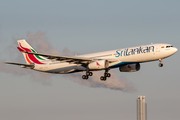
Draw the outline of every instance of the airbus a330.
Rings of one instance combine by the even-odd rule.
[[[93,75],[93,71],[97,71],[104,70],[104,75],[100,76],[100,80],[104,81],[109,77],[112,75],[108,71],[114,68],[118,68],[122,72],[132,72],[139,71],[140,69],[140,63],[159,60],[159,67],[163,67],[163,62],[162,64],[163,59],[168,57],[174,54],[179,50],[170,44],[155,44],[143,45],[135,47],[125,48],[102,52],[95,53],[76,56],[72,57],[56,55],[52,55],[40,53],[37,53],[24,39],[22,40],[18,40],[19,47],[17,47],[19,50],[23,55],[26,61],[26,64],[21,63],[5,62],[7,64],[19,65],[23,68],[26,68],[38,71],[51,73],[64,74],[70,73],[81,72],[85,71],[85,75],[81,77],[86,80],[91,76]]]

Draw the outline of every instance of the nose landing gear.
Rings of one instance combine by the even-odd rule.
[[[163,60],[164,59],[159,59],[160,64],[159,62],[158,66],[161,67],[163,67],[163,62],[162,64]]]

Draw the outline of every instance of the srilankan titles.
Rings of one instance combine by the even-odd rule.
[[[130,49],[125,49],[117,50],[116,52],[116,56],[114,57],[119,57],[133,55],[138,54],[142,54],[152,52],[150,51],[154,52],[154,46],[150,46],[146,47],[142,47]]]

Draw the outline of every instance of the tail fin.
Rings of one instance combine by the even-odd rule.
[[[25,53],[23,52],[31,52],[38,53],[25,41],[27,40],[23,39],[21,40],[17,40],[17,41],[19,45],[20,46],[16,48],[18,48],[20,52],[22,52],[23,55],[26,61],[26,63],[30,64],[32,63],[41,64],[45,64],[43,63],[46,59],[47,61],[47,59],[41,56],[37,55],[36,55]]]

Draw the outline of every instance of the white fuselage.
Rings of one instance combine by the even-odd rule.
[[[129,64],[139,63],[153,61],[165,58],[170,56],[177,52],[177,48],[174,47],[169,44],[148,44],[150,45],[145,45],[134,47],[119,49],[108,51],[95,53],[76,56],[78,58],[90,58],[96,60],[106,60],[115,61],[109,63],[109,69],[118,67]],[[73,64],[66,62],[54,61],[48,60],[44,62],[47,63],[42,65],[36,64],[35,65],[34,70],[53,73],[69,73],[82,71],[86,71],[88,69],[85,67],[81,66],[81,64]]]

